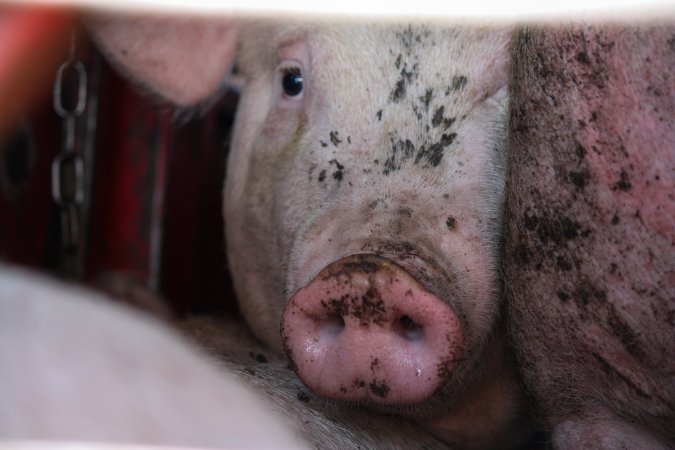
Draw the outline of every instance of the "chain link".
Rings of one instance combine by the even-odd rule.
[[[76,37],[76,30],[71,35],[70,49],[68,57],[60,66],[56,74],[53,92],[53,106],[56,113],[62,120],[63,135],[61,152],[57,155],[52,164],[52,195],[54,200],[60,208],[62,236],[62,242],[67,250],[77,252],[80,245],[81,231],[81,207],[84,201],[85,189],[85,175],[83,158],[77,147],[76,133],[78,118],[85,112],[87,101],[87,74],[85,66],[81,61],[76,59],[75,47]],[[64,102],[64,93],[71,98]],[[72,97],[75,92],[77,96],[76,101],[72,101]]]

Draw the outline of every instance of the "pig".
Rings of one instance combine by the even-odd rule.
[[[476,24],[315,21],[246,20],[238,27],[237,73],[244,81],[228,161],[224,200],[228,260],[241,312],[254,334],[270,351],[287,354],[299,378],[315,393],[338,402],[355,402],[374,411],[404,416],[422,425],[446,442],[469,449],[516,446],[530,432],[505,335],[499,276],[499,260],[503,193],[510,27]],[[146,29],[141,19],[109,17],[92,22],[91,28],[106,55],[139,83],[171,100],[191,104],[204,96],[192,67],[184,68],[185,55],[204,55],[204,49],[186,45],[199,37],[213,52],[200,76],[213,85],[227,76],[227,63],[210,61],[231,53],[233,32],[213,18],[196,27],[193,18],[154,18]],[[164,75],[168,66],[179,76]]]
[[[37,275],[2,264],[0,268],[0,440],[79,440],[100,442],[237,448],[308,448],[279,414],[274,415],[248,387],[232,373],[228,374],[177,337],[177,333],[160,323],[113,304],[103,297],[80,288],[69,287]],[[259,427],[266,429],[266,433],[259,433]]]
[[[315,448],[421,448],[445,448],[441,442],[419,427],[401,420],[333,405],[307,391],[283,360],[265,352],[240,323],[191,318],[180,326],[191,339],[187,341],[166,324],[81,287],[68,286],[35,274],[0,264],[0,447],[5,442],[12,448],[21,443],[39,440],[213,448],[290,449]]]
[[[505,224],[504,268],[509,328],[520,369],[540,427],[550,433],[552,448],[675,448],[675,214],[675,27],[672,20],[661,23],[589,25],[575,24],[545,28],[531,27],[520,32],[513,46]]]

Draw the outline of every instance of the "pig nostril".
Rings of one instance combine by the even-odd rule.
[[[345,327],[345,323],[343,317],[337,314],[333,314],[321,320],[320,325],[321,334],[333,336],[337,335],[341,333]]]
[[[419,340],[423,337],[424,333],[423,326],[415,322],[411,317],[406,315],[402,315],[397,321],[396,326],[398,333],[405,339],[409,341],[415,341]]]

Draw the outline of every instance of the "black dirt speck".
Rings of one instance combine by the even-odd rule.
[[[338,131],[331,131],[329,134],[330,140],[336,148],[342,141],[338,135]]]
[[[612,190],[620,190],[625,192],[631,190],[632,186],[632,185],[625,170],[622,169],[620,173],[620,179],[615,184],[612,188]]]
[[[452,82],[452,90],[459,90],[463,89],[466,85],[468,80],[466,76],[461,75],[459,76],[454,76]]]
[[[587,53],[585,51],[582,51],[578,52],[575,58],[577,61],[583,64],[588,65],[590,64],[590,60]]]
[[[588,183],[590,176],[589,172],[583,170],[581,171],[569,171],[568,176],[569,180],[579,189],[583,189]]]
[[[386,383],[387,382],[379,382],[375,379],[374,382],[370,383],[369,387],[372,393],[382,398],[386,398],[390,389]]]

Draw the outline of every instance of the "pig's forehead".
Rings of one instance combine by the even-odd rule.
[[[280,49],[294,42],[306,42],[314,63],[327,64],[342,64],[345,57],[354,61],[361,60],[374,63],[397,58],[424,57],[439,62],[444,61],[449,65],[458,65],[480,59],[480,54],[495,53],[487,51],[497,46],[502,46],[508,31],[505,27],[498,27],[482,24],[467,24],[350,20],[317,20],[275,22],[264,20],[249,23],[242,35],[240,46],[240,64],[254,70],[264,69],[277,63]]]

